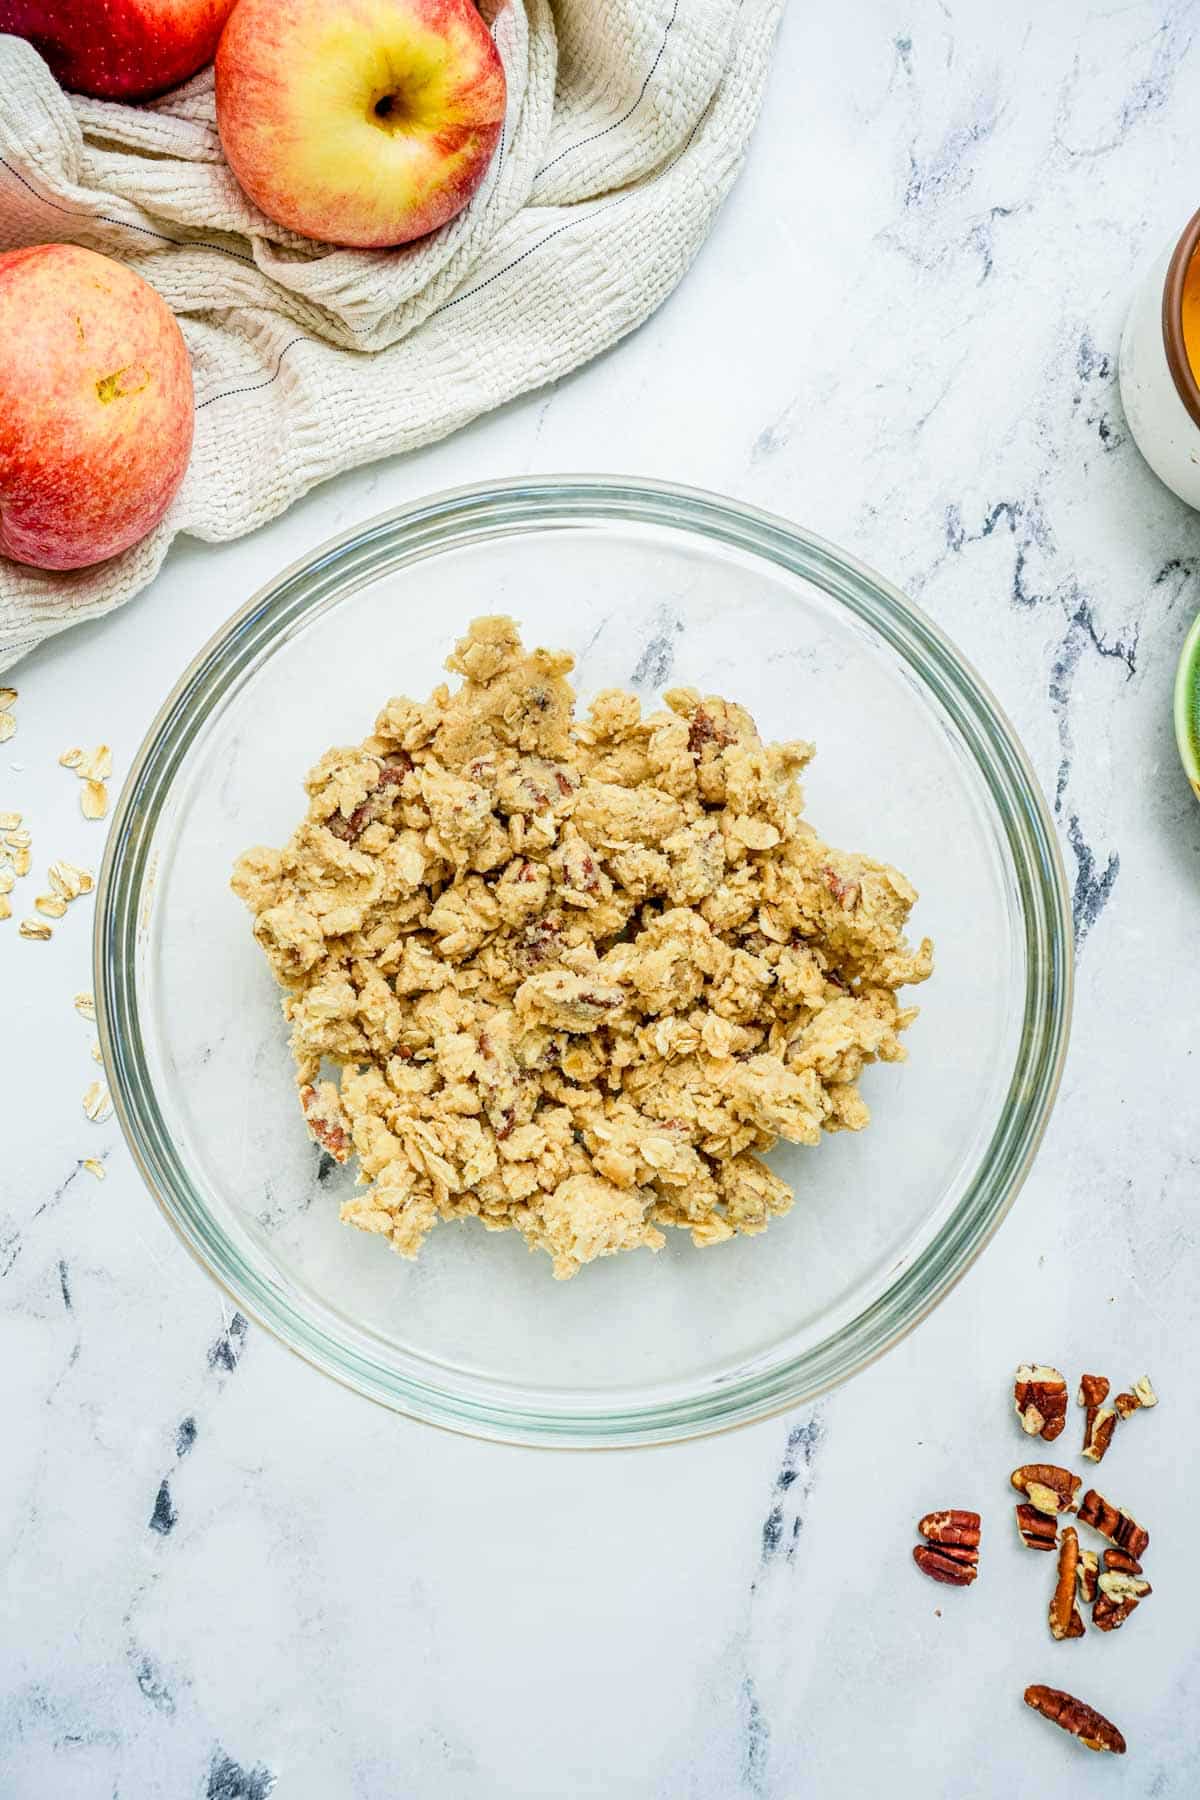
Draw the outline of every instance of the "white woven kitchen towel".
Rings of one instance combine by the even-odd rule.
[[[157,102],[135,107],[65,95],[27,43],[0,34],[0,249],[57,239],[78,242],[127,262],[157,288],[180,318],[196,377],[196,437],[189,473],[164,522],[141,544],[97,567],[53,576],[0,559],[0,670],[51,633],[119,606],[154,577],[176,532],[226,540],[262,524],[334,472],[432,441],[488,410],[585,362],[646,319],[687,270],[738,170],[757,112],[781,0],[481,0],[508,74],[508,110],[501,146],[471,206],[431,239],[393,252],[353,251],[312,244],[271,223],[242,194],[223,159],[215,126],[211,69]]]

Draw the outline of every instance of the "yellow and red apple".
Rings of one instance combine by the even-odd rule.
[[[500,139],[505,107],[505,77],[497,50],[472,0],[240,0],[223,33],[216,57],[216,116],[224,152],[239,182],[266,215],[303,236],[342,245],[385,248],[431,233],[462,210],[480,183]]]
[[[67,88],[94,96],[118,99],[139,99],[161,92],[185,80],[212,59],[222,28],[236,0],[0,0],[0,30],[29,39],[44,57],[57,79]]]
[[[173,314],[152,287],[125,266],[79,246],[48,244],[0,254],[0,555],[47,569],[66,570],[106,559],[139,540],[160,520],[184,476],[195,424],[189,355]]]

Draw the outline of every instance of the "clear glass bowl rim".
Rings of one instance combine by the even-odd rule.
[[[1073,991],[1073,925],[1064,871],[1048,808],[1023,748],[989,688],[929,618],[883,577],[821,538],[776,516],[704,491],[636,478],[579,475],[498,480],[442,492],[384,513],[323,544],[266,584],[214,634],[184,672],[145,735],[115,809],[98,886],[94,941],[95,990],[101,1046],[122,1131],[147,1186],[184,1245],[242,1311],[311,1364],[355,1391],[411,1417],[477,1437],[548,1447],[595,1448],[678,1441],[758,1420],[812,1400],[871,1363],[920,1323],[969,1269],[1000,1225],[1031,1167],[1053,1107],[1067,1050]],[[169,788],[215,705],[274,637],[390,566],[399,553],[426,555],[515,530],[605,523],[667,527],[754,555],[813,582],[870,627],[908,667],[955,725],[982,776],[1007,843],[1023,914],[1027,971],[1022,1040],[1005,1107],[983,1158],[958,1205],[926,1248],[851,1323],[795,1358],[766,1372],[646,1404],[528,1395],[518,1405],[467,1379],[452,1390],[389,1367],[371,1336],[324,1330],[280,1281],[251,1266],[217,1227],[175,1151],[150,1078],[139,1013],[135,949],[156,824]]]

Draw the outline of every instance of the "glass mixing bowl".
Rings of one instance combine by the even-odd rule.
[[[458,490],[377,518],[283,573],[224,626],[181,678],[142,745],[114,815],[98,896],[95,973],[103,1051],[123,1129],[148,1184],[181,1239],[245,1312],[324,1372],[406,1414],[478,1435],[542,1445],[603,1446],[682,1438],[768,1415],[844,1380],[896,1341],[944,1296],[995,1231],[1029,1168],[1052,1107],[1068,1036],[1072,962],[1070,916],[1056,839],[1027,760],[992,696],[940,632],[893,588],[841,551],[779,520],[706,494],[620,479],[548,478]],[[304,811],[301,777],[328,745],[358,741],[390,694],[427,695],[471,616],[509,611],[529,641],[572,650],[580,693],[629,684],[650,704],[671,683],[720,692],[749,706],[765,738],[811,737],[819,751],[805,778],[809,817],[830,842],[896,863],[922,892],[912,925],[936,943],[935,977],[922,988],[906,1064],[865,1071],[870,1129],[771,1154],[798,1203],[764,1235],[701,1251],[675,1231],[663,1251],[606,1258],[561,1284],[515,1233],[489,1234],[472,1221],[436,1228],[415,1264],[337,1219],[353,1169],[326,1172],[299,1116],[278,992],[228,882],[235,855],[255,842],[281,844]]]

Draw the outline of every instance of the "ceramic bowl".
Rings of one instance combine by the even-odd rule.
[[[1145,275],[1135,295],[1124,330],[1120,353],[1120,382],[1123,406],[1133,435],[1145,459],[1161,480],[1189,505],[1200,509],[1200,385],[1184,351],[1181,301],[1188,268],[1200,248],[1200,215],[1197,211],[1179,236],[1168,243]]]

